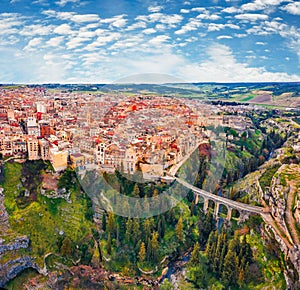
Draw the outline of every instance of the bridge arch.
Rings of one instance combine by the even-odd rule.
[[[225,218],[227,219],[229,211],[229,207],[228,206],[221,203],[220,205],[219,203],[219,208],[217,216],[221,218]]]
[[[241,213],[238,209],[234,208],[232,210],[232,218],[239,219],[241,217]]]

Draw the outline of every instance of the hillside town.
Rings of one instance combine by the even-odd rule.
[[[21,158],[26,158],[30,160],[49,160],[56,172],[61,172],[69,166],[73,169],[85,169],[87,165],[95,165],[101,170],[111,172],[117,168],[127,173],[134,174],[138,167],[146,175],[161,175],[165,169],[179,162],[193,151],[200,142],[206,142],[217,137],[225,138],[226,134],[222,130],[216,134],[212,128],[220,126],[229,126],[241,132],[251,127],[251,120],[241,115],[224,115],[227,109],[230,113],[231,108],[214,106],[195,100],[187,100],[171,97],[134,95],[129,97],[121,94],[115,95],[109,95],[73,92],[56,90],[48,91],[41,87],[33,88],[19,87],[13,89],[5,88],[0,90],[1,101],[0,108],[0,152],[3,156]],[[241,113],[247,109],[244,105],[234,110]]]

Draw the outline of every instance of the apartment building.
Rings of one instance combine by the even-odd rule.
[[[29,137],[27,140],[27,145],[28,159],[31,160],[36,160],[40,159],[39,152],[39,148],[38,139],[33,137]]]

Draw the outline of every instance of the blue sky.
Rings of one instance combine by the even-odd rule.
[[[266,0],[241,1],[237,0],[176,1],[168,0],[155,2],[146,0],[56,0],[52,1],[40,0],[0,0],[0,83],[48,83],[52,82],[73,83],[96,83],[111,82],[135,74],[156,73],[167,74],[189,82],[233,82],[282,81],[300,81],[300,1]]]

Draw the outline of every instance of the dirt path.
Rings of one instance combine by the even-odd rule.
[[[291,180],[289,181],[286,179],[290,188],[290,189],[287,196],[287,203],[285,211],[286,223],[287,224],[294,243],[299,245],[299,238],[298,233],[295,226],[295,219],[293,215],[293,207],[292,209],[294,199],[296,198],[297,191],[296,184],[296,180]],[[291,173],[292,174],[296,173],[297,171],[300,175],[299,168],[293,167],[293,171],[290,167],[287,171],[287,174]]]
[[[282,235],[281,230],[284,234],[284,230],[280,227],[280,225],[274,221],[273,217],[269,214],[263,214],[262,216],[264,220],[267,224],[271,225],[272,227],[287,247],[288,249],[292,249],[293,247],[292,243],[291,243],[287,237]],[[279,226],[280,230],[278,228]]]

